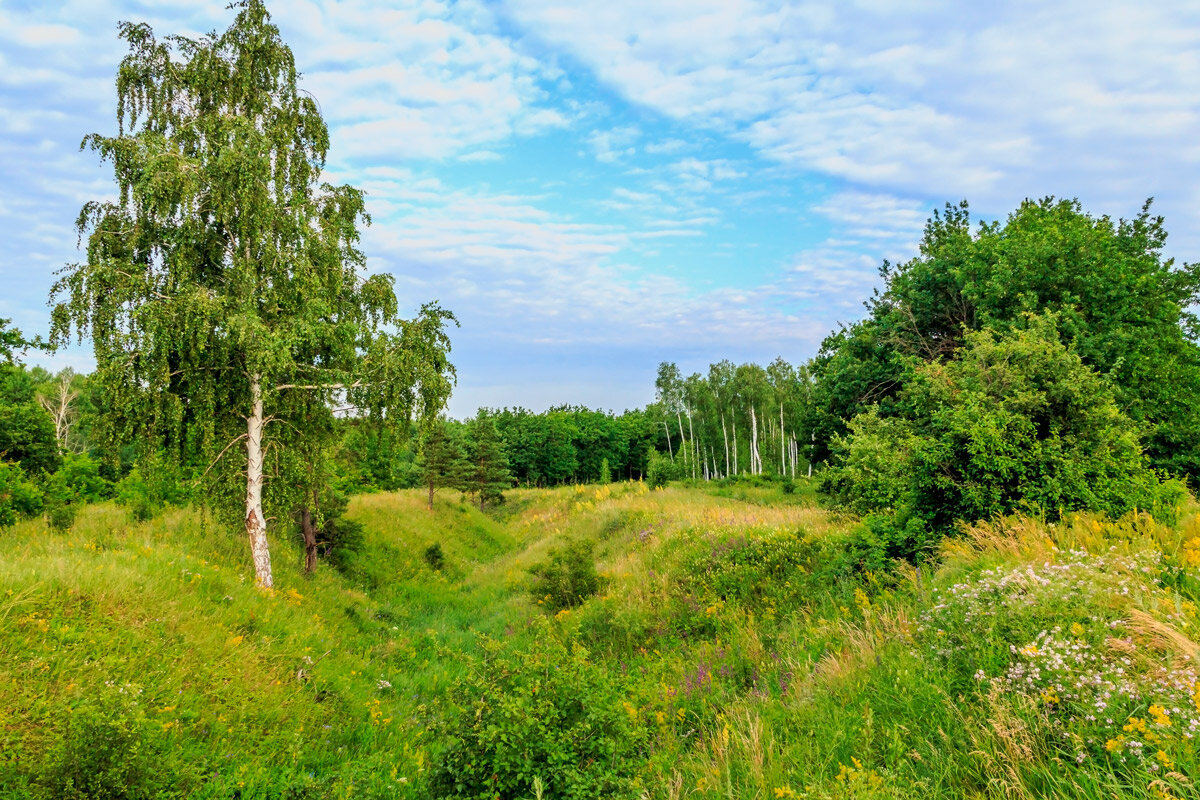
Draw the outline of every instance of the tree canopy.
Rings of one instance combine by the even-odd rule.
[[[967,205],[948,206],[928,222],[917,256],[901,265],[883,264],[884,288],[868,303],[869,317],[829,336],[814,363],[817,386],[813,427],[823,451],[833,434],[844,432],[849,419],[876,403],[884,416],[900,412],[915,364],[955,358],[970,332],[987,329],[1001,333],[1023,325],[1027,314],[1054,313],[1061,340],[1109,383],[1118,407],[1146,430],[1145,448],[1152,465],[1194,478],[1200,477],[1200,413],[1193,399],[1200,390],[1200,328],[1193,310],[1200,299],[1200,264],[1178,264],[1162,255],[1167,234],[1161,217],[1151,216],[1149,201],[1130,221],[1091,216],[1075,201],[1048,199],[1024,202],[1004,222],[980,223],[973,231]]]

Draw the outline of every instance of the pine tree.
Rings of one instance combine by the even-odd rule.
[[[489,503],[503,502],[503,490],[511,486],[512,480],[503,443],[492,419],[482,411],[469,425],[469,466],[465,483],[466,490],[476,496],[481,510]]]
[[[460,435],[443,420],[437,420],[426,432],[422,440],[419,460],[424,482],[428,489],[428,504],[431,511],[433,508],[434,494],[437,488],[448,488],[463,489],[469,468],[464,447]]]

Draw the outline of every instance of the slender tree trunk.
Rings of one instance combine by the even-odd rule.
[[[257,585],[262,588],[273,588],[273,583],[266,529],[266,522],[262,507],[263,473],[264,457],[262,447],[264,420],[260,375],[256,374],[251,377],[251,389],[252,411],[247,420],[246,506],[245,525],[255,569]]]
[[[674,460],[672,447],[670,437],[669,427],[666,421],[663,421],[664,428],[666,435],[668,445],[669,453],[672,461]]]
[[[784,433],[784,411],[783,404],[781,401],[780,406],[780,426],[779,433],[781,448],[781,476],[786,476],[787,472],[786,453],[785,444],[786,446],[786,437]]]
[[[725,451],[725,459],[726,469],[725,474],[727,478],[730,471],[730,461],[729,440],[724,416],[722,412],[721,419],[723,436]]]
[[[761,468],[758,447],[758,436],[757,415],[755,410],[751,404],[750,409],[750,413],[752,426],[750,452],[751,464],[751,474],[756,475],[761,472]]]
[[[696,477],[696,466],[695,462],[699,454],[695,440],[692,416],[689,408],[687,412],[689,420],[689,433],[692,443],[691,449],[693,454],[692,462],[692,475],[694,481]]]
[[[311,509],[304,507],[301,511],[301,529],[305,546],[305,572],[310,574],[315,571],[318,559],[317,544],[317,533],[313,522]]]
[[[434,497],[435,487],[434,482],[431,478],[428,485],[428,507],[431,512],[434,506]]]
[[[738,448],[736,432],[736,417],[734,417],[732,421],[733,439],[733,466],[734,474],[740,474],[738,462]]]
[[[808,477],[811,478],[812,476],[812,457],[815,446],[815,431],[811,433],[810,455],[808,461]]]

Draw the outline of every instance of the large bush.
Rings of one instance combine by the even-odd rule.
[[[0,461],[0,528],[10,526],[22,518],[38,513],[43,507],[43,495],[40,489],[26,478],[25,473],[18,464]]]
[[[1005,332],[1024,327],[1025,314],[1056,314],[1061,342],[1072,347],[1084,364],[1109,380],[1119,407],[1144,429],[1146,454],[1152,466],[1195,478],[1200,475],[1200,407],[1192,400],[1200,390],[1200,324],[1194,310],[1200,300],[1200,264],[1180,264],[1162,255],[1167,235],[1161,218],[1150,215],[1148,203],[1133,219],[1118,221],[1085,213],[1078,202],[1050,199],[1025,201],[1004,221],[973,226],[966,204],[951,206],[928,221],[918,254],[908,262],[883,265],[884,289],[868,302],[869,318],[830,335],[814,363],[816,458],[823,459],[832,433],[845,433],[850,419],[877,403],[887,417],[903,407],[913,360],[929,363],[956,358],[972,330]]]
[[[454,688],[453,699],[457,708],[440,732],[446,743],[431,778],[433,797],[487,800],[524,799],[534,797],[534,779],[541,781],[544,797],[578,800],[640,796],[636,772],[645,759],[648,742],[648,725],[631,702],[626,681],[590,661],[586,650],[576,642],[562,641],[543,620],[531,645],[515,646],[492,640],[485,641],[485,660]]]
[[[955,360],[923,363],[914,369],[904,396],[904,413],[885,419],[874,408],[852,421],[850,434],[838,441],[843,453],[842,465],[830,470],[823,483],[826,492],[843,505],[859,513],[878,511],[894,512],[902,528],[914,517],[941,531],[961,520],[971,521],[1019,511],[1031,511],[1053,518],[1068,510],[1090,509],[1117,515],[1135,507],[1162,510],[1172,503],[1174,487],[1164,487],[1147,465],[1139,445],[1137,425],[1118,409],[1111,386],[1060,341],[1054,318],[1029,316],[1026,327],[999,334],[988,331],[967,334]]]

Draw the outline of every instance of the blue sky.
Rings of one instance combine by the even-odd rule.
[[[1152,195],[1171,232],[1170,253],[1185,262],[1200,259],[1200,6],[1194,3],[753,2],[749,0],[422,2],[276,0],[269,7],[331,129],[330,179],[364,187],[375,222],[363,237],[371,270],[393,273],[402,303],[411,308],[437,298],[461,319],[452,354],[460,375],[450,412],[467,416],[478,406],[582,404],[619,410],[651,401],[656,364],[673,359],[688,373],[719,359],[803,361],[836,324],[860,317],[882,260],[911,257],[926,217],[946,202],[968,199],[977,218],[1002,217],[1026,196],[1077,196],[1091,212],[1130,217]],[[83,202],[113,194],[111,175],[77,145],[85,133],[115,131],[115,72],[123,51],[115,32],[118,20],[148,21],[158,33],[198,34],[227,26],[233,14],[220,2],[0,2],[0,313],[30,334],[47,330],[46,297],[56,269],[79,258],[72,224]],[[87,345],[37,359],[50,367],[90,365]]]

